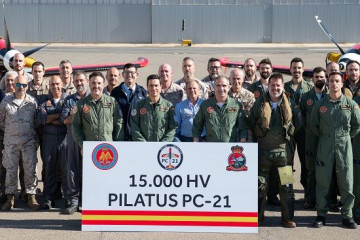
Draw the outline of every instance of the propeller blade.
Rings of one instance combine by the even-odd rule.
[[[321,28],[328,37],[337,47],[340,51],[342,55],[345,54],[345,51],[340,47],[332,36],[328,31],[325,26],[322,22],[320,18],[317,16],[315,16],[315,18],[317,22]]]
[[[44,45],[33,49],[27,51],[22,54],[26,57],[27,57],[43,48],[49,45],[50,44],[52,43],[48,43]]]
[[[7,26],[5,16],[5,5],[4,0],[2,1],[3,5],[3,8],[4,22],[5,38],[6,48],[8,52],[11,48],[11,44],[10,40]]]

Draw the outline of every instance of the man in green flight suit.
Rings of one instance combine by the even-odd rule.
[[[246,115],[240,102],[228,96],[230,88],[229,80],[223,76],[218,76],[215,80],[214,84],[215,96],[208,99],[203,102],[193,122],[193,130],[192,128],[194,142],[198,142],[205,126],[206,132],[206,142],[246,142],[248,135],[248,129]]]
[[[287,149],[290,139],[295,134],[295,126],[298,126],[297,115],[294,107],[294,103],[289,99],[284,92],[284,80],[282,74],[274,72],[270,77],[268,92],[261,97],[257,99],[251,112],[249,119],[250,128],[253,132],[259,143],[259,187],[258,212],[260,225],[264,219],[264,213],[265,201],[268,189],[270,171],[274,167],[278,168],[287,167],[288,171],[292,174],[291,166],[288,166]],[[293,219],[294,217],[294,195],[292,182],[288,182],[283,179],[283,183],[278,171],[275,171],[279,187],[281,207],[282,223],[285,227],[291,228],[295,228],[296,224]]]
[[[89,76],[90,80],[90,89],[91,93],[86,97],[78,101],[76,107],[72,110],[74,114],[73,116],[72,131],[74,141],[83,149],[83,141],[120,141],[124,140],[123,121],[121,111],[117,102],[114,98],[104,94],[103,93],[105,78],[101,72],[94,72]]]
[[[295,107],[299,109],[301,99],[305,93],[309,91],[313,88],[313,84],[303,78],[304,66],[304,61],[300,58],[296,57],[291,60],[290,65],[290,72],[292,77],[291,81],[285,83],[285,91],[289,98],[295,102]],[[301,166],[300,182],[304,188],[305,192],[307,191],[307,176],[305,156],[305,128],[300,128],[296,133],[294,137],[295,143],[296,141],[296,146]],[[292,155],[290,158],[293,165],[293,162],[295,149],[293,143],[290,151]]]
[[[315,86],[311,90],[304,94],[300,101],[300,107],[303,118],[303,126],[305,130],[305,158],[307,173],[307,187],[305,190],[305,198],[304,209],[311,209],[315,207],[316,201],[316,192],[315,165],[316,155],[318,143],[318,139],[310,127],[310,121],[311,113],[316,102],[323,98],[327,92],[326,83],[326,70],[321,67],[317,67],[313,69],[313,75],[312,80]]]
[[[133,141],[165,142],[173,142],[176,132],[177,124],[174,118],[175,112],[173,104],[161,97],[161,90],[160,77],[155,74],[147,76],[147,81],[148,97],[137,102],[134,109],[131,112],[131,120],[130,120],[132,136]]]
[[[360,146],[360,133],[354,137],[352,145],[357,147],[353,147],[353,152],[354,166],[353,164],[354,170],[354,180],[353,191],[355,198],[353,210],[353,216],[355,221],[359,226],[360,224]],[[359,109],[360,107],[360,96],[354,97],[354,101],[358,104],[357,108]]]
[[[316,161],[316,192],[317,216],[312,226],[319,228],[325,225],[325,219],[328,209],[328,195],[333,173],[333,167],[335,166],[336,170],[341,199],[343,205],[341,209],[342,221],[342,226],[346,228],[355,229],[357,226],[352,217],[352,208],[354,204],[353,185],[353,156],[352,151],[351,138],[360,132],[360,112],[357,104],[352,100],[347,98],[342,94],[341,89],[343,85],[341,73],[334,72],[329,75],[329,94],[316,103],[312,111],[310,123],[312,131],[319,136],[319,142]]]

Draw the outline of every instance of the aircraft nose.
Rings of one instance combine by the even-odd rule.
[[[340,62],[339,64],[339,68],[341,72],[345,72],[346,62]]]

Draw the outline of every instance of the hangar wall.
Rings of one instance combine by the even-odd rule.
[[[265,42],[282,43],[297,43],[330,42],[315,21],[314,15],[319,15],[331,33],[338,42],[358,42],[360,38],[360,0],[5,0],[5,14],[11,38],[12,42],[50,42],[59,39],[58,42],[101,43],[177,43],[181,38],[192,39],[194,43],[260,43]],[[181,31],[182,19],[185,19],[185,30]],[[4,31],[3,24],[0,24],[0,36]],[[0,10],[0,18],[3,18],[4,12]]]

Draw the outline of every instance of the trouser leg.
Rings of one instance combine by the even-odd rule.
[[[330,183],[332,179],[333,175],[334,158],[328,158],[326,163],[323,161],[316,160],[315,164],[316,166],[316,171],[315,169],[316,177],[316,195],[317,211],[317,215],[325,217],[327,213],[328,209],[328,195],[330,187]]]
[[[19,146],[17,145],[5,145],[4,147],[3,162],[3,166],[4,166],[6,170],[5,187],[5,193],[8,194],[14,194],[17,192],[18,178],[18,172],[19,160],[21,155],[20,153]]]
[[[24,174],[25,190],[27,194],[36,194],[36,189],[38,181],[37,176],[36,170],[37,158],[36,151],[37,147],[36,142],[35,140],[27,142],[22,146],[21,150],[23,158]]]
[[[312,203],[315,204],[316,202],[316,183],[315,164],[315,156],[311,153],[310,153],[306,155],[306,159],[307,177],[307,188],[305,192],[305,199],[308,203]]]
[[[354,159],[354,166],[353,164],[354,172],[354,180],[353,191],[355,199],[354,203],[353,212],[353,217],[359,219],[360,219],[360,159]]]
[[[343,219],[347,219],[352,218],[352,209],[354,205],[353,184],[354,184],[353,177],[353,163],[352,156],[352,152],[350,155],[348,152],[347,156],[342,155],[338,155],[336,161],[337,177],[342,204],[341,212]]]

